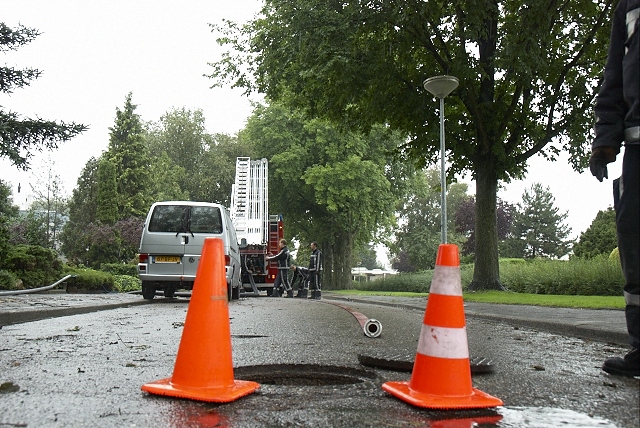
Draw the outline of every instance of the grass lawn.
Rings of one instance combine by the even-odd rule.
[[[553,295],[531,294],[496,291],[488,291],[484,292],[470,292],[464,293],[464,301],[501,304],[515,304],[560,307],[575,308],[598,309],[624,309],[625,303],[623,296],[590,296],[568,295]],[[410,297],[427,297],[428,293],[395,292],[379,291],[339,290],[332,290],[329,292],[344,295],[368,295],[387,296]]]

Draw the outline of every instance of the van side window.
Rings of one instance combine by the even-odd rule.
[[[222,223],[222,219],[220,209],[216,207],[196,206],[191,208],[190,229],[191,233],[206,233],[221,234],[223,230]]]

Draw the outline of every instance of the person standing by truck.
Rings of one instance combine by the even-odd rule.
[[[293,291],[289,282],[288,278],[290,255],[287,245],[287,241],[285,239],[281,239],[278,244],[280,250],[278,254],[274,256],[267,256],[265,260],[276,260],[278,264],[278,272],[273,286],[272,297],[281,297],[281,292],[280,290],[281,284],[287,294],[287,298],[293,298]]]
[[[310,245],[312,253],[311,252],[309,267],[309,278],[310,288],[312,289],[311,296],[312,299],[321,299],[321,287],[319,274],[321,269],[321,253],[317,246],[317,242],[313,241]]]

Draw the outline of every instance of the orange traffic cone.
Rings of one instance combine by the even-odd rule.
[[[204,243],[186,318],[172,377],[143,385],[140,389],[150,393],[210,402],[230,402],[253,392],[261,386],[257,382],[234,380],[226,280],[223,246],[222,240],[218,238],[206,238]]]
[[[387,382],[382,385],[383,390],[412,405],[427,408],[446,409],[487,408],[503,405],[502,400],[472,388],[470,366],[459,264],[458,246],[452,244],[440,244],[433,279],[431,285],[417,351],[410,382]]]

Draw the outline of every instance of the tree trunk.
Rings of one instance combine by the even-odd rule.
[[[328,241],[323,241],[321,247],[323,250],[323,267],[322,288],[327,290],[336,289],[346,289],[351,279],[352,239],[350,236],[343,235],[336,237],[333,241],[332,247]]]
[[[320,248],[322,252],[321,261],[322,267],[321,276],[321,285],[322,289],[333,289],[334,279],[332,276],[333,269],[332,267],[334,259],[334,253],[331,245],[329,240],[324,240],[319,242]]]
[[[497,211],[497,181],[494,162],[490,161],[477,163],[476,176],[475,239],[475,262],[473,279],[467,288],[472,291],[481,290],[500,290],[504,289],[500,281],[499,271],[498,256]]]

